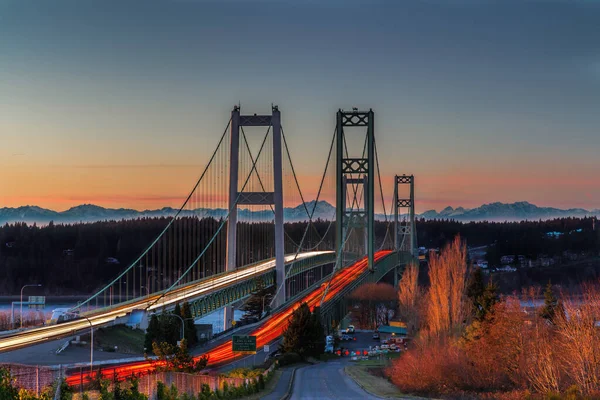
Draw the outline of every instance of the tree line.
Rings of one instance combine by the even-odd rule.
[[[0,228],[0,270],[5,278],[0,283],[0,293],[5,295],[16,294],[25,283],[38,282],[43,284],[42,291],[47,295],[88,295],[96,291],[133,262],[169,223],[169,217],[73,224],[55,224],[51,222],[45,226],[29,225],[25,223],[6,224]],[[488,255],[490,262],[497,263],[503,254],[524,255],[534,259],[544,253],[551,256],[567,250],[575,252],[590,252],[597,255],[600,251],[599,229],[592,230],[592,218],[562,218],[546,221],[530,221],[514,223],[482,222],[463,223],[451,220],[417,220],[417,244],[429,248],[439,248],[459,233],[472,246],[485,246],[490,245]],[[241,264],[249,263],[270,257],[274,254],[272,225],[265,223],[240,223],[238,230],[240,237],[252,237],[251,241],[240,241],[238,256]],[[305,247],[311,247],[319,244],[319,249],[332,249],[335,242],[334,234],[335,230],[328,221],[317,220],[309,230]],[[209,238],[221,221],[213,218],[195,219],[191,217],[185,217],[177,220],[179,232],[184,236],[193,224],[207,235],[199,238],[196,246],[202,246]],[[295,243],[300,243],[306,228],[306,221],[286,224],[286,252],[295,252]],[[208,256],[218,264],[214,272],[224,270],[225,246],[220,246]],[[379,221],[375,224],[376,242],[383,241],[390,226],[385,222]],[[356,243],[349,246],[362,246],[362,237],[355,235]],[[559,237],[547,236],[547,232],[560,232]],[[220,238],[224,239],[225,231],[222,229]]]
[[[410,348],[387,371],[391,380],[405,392],[455,398],[489,398],[502,399],[533,398],[580,399],[595,398],[600,392],[600,330],[597,325],[600,308],[600,287],[597,283],[580,285],[578,297],[565,294],[549,283],[546,287],[543,307],[532,307],[540,297],[540,288],[526,288],[520,294],[500,295],[493,279],[486,279],[479,269],[471,269],[467,262],[465,243],[458,237],[430,260],[428,286],[421,286],[417,280],[419,265],[411,265],[404,274],[399,286],[399,312],[414,339]]]

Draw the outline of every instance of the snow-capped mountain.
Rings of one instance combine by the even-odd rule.
[[[452,219],[464,221],[509,221],[549,219],[564,217],[581,217],[595,215],[600,215],[600,210],[596,209],[591,211],[579,208],[566,209],[562,209],[547,207],[539,207],[528,202],[503,203],[495,202],[496,203],[485,204],[479,207],[471,209],[447,207],[441,211],[430,210],[423,213],[419,216],[428,219]]]
[[[71,223],[129,219],[139,218],[170,217],[177,213],[177,209],[166,207],[154,210],[112,209],[89,204],[84,204],[59,212],[34,206],[25,206],[14,208],[0,208],[0,224],[19,222],[35,223],[44,225],[52,221],[56,223]],[[451,219],[463,221],[507,221],[547,219],[572,216],[581,217],[593,215],[600,216],[600,209],[588,210],[577,208],[563,210],[558,208],[540,207],[527,202],[519,202],[507,204],[496,202],[471,209],[447,207],[440,211],[430,210],[416,216],[427,219]],[[306,209],[310,212],[314,212],[313,219],[330,220],[335,217],[335,207],[325,201],[320,201],[315,205],[315,201],[309,201],[305,206],[301,204],[297,206],[284,209],[284,218],[288,223],[308,220]],[[250,220],[255,221],[272,220],[274,216],[272,210],[258,211],[252,211],[248,209],[239,209],[238,214],[239,221]],[[227,209],[200,209],[182,211],[181,216],[189,216],[223,218],[227,215]],[[384,215],[377,214],[375,219],[384,220]]]

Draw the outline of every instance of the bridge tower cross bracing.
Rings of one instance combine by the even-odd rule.
[[[374,223],[375,159],[374,122],[374,110],[364,111],[359,111],[355,109],[351,111],[337,110],[336,129],[337,134],[336,141],[336,250],[339,256],[343,256],[345,232],[353,225],[362,224],[366,229],[366,251],[368,258],[368,269],[374,271]],[[345,142],[345,134],[344,127],[367,127],[367,157],[353,158],[344,156]],[[346,190],[348,184],[363,184],[365,188],[364,210],[348,210],[346,202]],[[352,177],[359,174],[360,178]]]
[[[231,114],[229,193],[229,208],[230,212],[227,227],[226,271],[234,271],[237,267],[237,205],[274,205],[276,282],[281,287],[274,302],[275,308],[285,301],[285,285],[281,285],[285,278],[283,207],[282,155],[281,120],[280,112],[277,106],[272,106],[272,115],[241,115],[239,106],[235,106]],[[238,181],[239,175],[239,157],[240,129],[244,126],[262,126],[271,127],[272,133],[273,157],[273,192],[239,192]],[[233,320],[233,308],[229,306],[224,309],[224,329],[230,328]]]
[[[394,221],[394,249],[397,251],[408,251],[414,259],[417,255],[416,246],[416,229],[415,220],[414,197],[414,175],[396,175],[394,178],[394,194],[393,199]],[[400,198],[400,185],[409,185],[409,194],[408,198],[404,197]],[[402,209],[407,210],[407,218],[404,222],[400,221],[400,214]],[[396,270],[394,274],[394,285],[398,287],[398,271]]]

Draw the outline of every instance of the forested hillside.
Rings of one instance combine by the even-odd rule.
[[[114,221],[67,225],[52,224],[42,227],[17,223],[0,227],[0,272],[3,278],[0,282],[0,295],[16,295],[23,284],[34,282],[43,283],[43,291],[48,295],[87,294],[91,293],[113,278],[138,256],[167,225],[169,218],[144,218],[132,220]],[[534,259],[542,255],[558,255],[565,251],[582,252],[598,255],[600,250],[599,232],[592,229],[593,223],[591,218],[566,218],[547,221],[510,223],[471,222],[465,223],[448,220],[417,220],[418,244],[429,249],[441,247],[459,233],[470,247],[490,246],[488,256],[490,263],[497,263],[500,257],[507,254],[520,254]],[[272,256],[272,225],[252,226],[241,224],[239,229],[240,237],[252,237],[252,254],[245,248],[240,248],[241,263],[245,264]],[[335,228],[325,221],[319,221],[314,224],[320,235],[312,235],[311,247],[320,236],[326,236],[318,248],[333,248]],[[286,252],[294,251],[293,243],[299,243],[306,227],[305,223],[286,224]],[[207,218],[197,222],[209,233],[213,232],[219,220]],[[386,235],[387,223],[376,222],[377,247]],[[249,235],[261,231],[265,233]]]

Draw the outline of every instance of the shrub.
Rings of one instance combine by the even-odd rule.
[[[285,353],[279,358],[278,363],[278,365],[281,366],[289,365],[303,361],[302,360],[302,358],[296,353]]]

